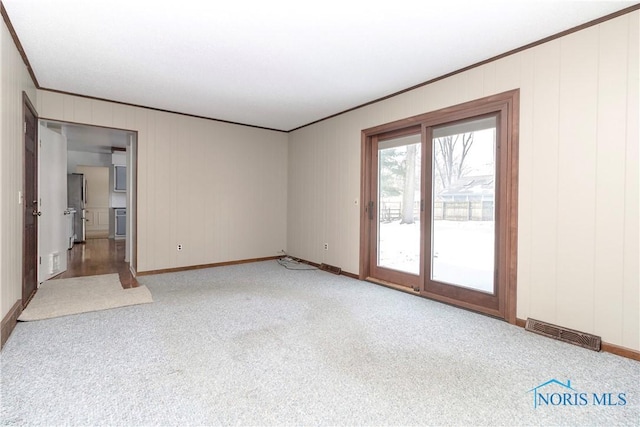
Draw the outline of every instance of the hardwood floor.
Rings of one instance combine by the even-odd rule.
[[[125,255],[125,241],[105,238],[100,238],[96,239],[87,239],[85,243],[76,243],[71,250],[68,250],[68,270],[53,279],[58,279],[105,274],[118,273],[123,288],[130,288],[140,286],[131,273],[128,263],[124,261]]]

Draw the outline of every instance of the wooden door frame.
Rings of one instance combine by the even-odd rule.
[[[37,162],[38,156],[38,131],[39,117],[37,111],[26,93],[23,90],[22,95],[23,100],[22,117],[22,124],[23,128],[22,135],[23,139],[22,148],[22,186],[23,190],[22,199],[22,220],[23,222],[22,231],[22,304],[24,308],[35,292],[30,295],[25,295],[27,275],[25,274],[30,263],[34,263],[36,269],[36,292],[38,285],[38,219],[35,220],[35,259],[29,260],[27,256],[27,244],[26,246],[27,236],[24,221],[26,217],[34,209],[26,197],[27,177],[26,150],[26,132],[25,128],[27,111],[31,112],[35,118],[34,131],[36,166],[34,170],[35,196],[37,199],[39,190],[38,179],[38,166]]]
[[[500,111],[501,119],[497,126],[503,127],[506,140],[498,142],[505,148],[504,169],[505,179],[501,180],[500,191],[506,199],[500,208],[499,214],[504,226],[499,247],[501,261],[497,260],[496,264],[504,281],[501,288],[502,296],[499,305],[495,310],[489,310],[472,303],[466,303],[426,291],[423,284],[420,292],[422,296],[505,319],[515,325],[516,319],[517,260],[518,166],[519,104],[519,89],[509,91],[423,114],[366,129],[361,132],[361,194],[362,206],[360,218],[360,261],[359,278],[364,281],[370,276],[371,268],[369,249],[372,236],[369,220],[369,202],[374,196],[371,191],[372,174],[369,165],[372,154],[372,138],[378,135],[420,125],[427,127],[486,114],[490,111]],[[424,138],[427,131],[423,131]]]
[[[424,280],[423,268],[424,264],[424,259],[422,251],[419,261],[419,272],[417,275],[397,270],[393,270],[386,267],[380,267],[376,265],[378,253],[369,249],[368,252],[369,277],[374,272],[377,278],[385,282],[396,283],[400,286],[405,286],[409,289],[419,292],[421,288],[421,284]],[[420,125],[416,125],[384,133],[372,135],[369,143],[371,151],[370,153],[372,161],[377,164],[379,157],[379,143],[387,140],[414,135],[420,136],[421,146],[421,163],[424,155],[422,129]],[[377,229],[379,217],[378,207],[375,202],[373,206],[368,205],[366,210],[373,209],[372,213],[368,213],[369,217],[373,216],[378,219],[375,221],[369,221],[368,231],[371,241],[377,240]],[[378,196],[373,189],[377,188],[378,174],[378,168],[372,166],[369,171],[371,177],[368,190],[370,195],[369,200],[374,200],[378,201]],[[424,233],[421,232],[419,243],[421,249],[424,245]],[[424,168],[421,169],[420,185],[423,185]],[[424,221],[424,208],[420,212],[420,222]],[[405,281],[401,285],[399,281]]]
[[[130,191],[134,192],[133,196],[133,202],[135,205],[133,208],[135,215],[132,219],[132,222],[135,223],[135,233],[131,237],[131,249],[132,259],[129,260],[129,269],[131,274],[134,279],[137,275],[138,249],[138,194],[139,182],[138,178],[139,160],[139,130],[98,125],[90,123],[43,117],[38,117],[38,120],[52,122],[97,128],[108,129],[127,132],[135,135],[132,145],[132,153],[134,160],[135,167],[133,171],[126,173],[133,173],[132,180],[135,186],[133,189],[127,189],[127,195]],[[127,215],[131,215],[130,211],[131,207],[127,206]]]

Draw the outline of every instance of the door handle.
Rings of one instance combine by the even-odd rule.
[[[33,210],[32,213],[33,216],[41,216],[42,212],[41,214],[41,211],[39,211]]]

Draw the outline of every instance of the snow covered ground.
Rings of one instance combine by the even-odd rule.
[[[441,220],[434,223],[433,238],[433,262],[432,279],[437,281],[487,292],[493,294],[494,262],[494,221],[451,221]],[[420,234],[420,223],[408,224],[400,224],[400,221],[380,223],[379,261],[377,265],[414,274],[419,274]]]

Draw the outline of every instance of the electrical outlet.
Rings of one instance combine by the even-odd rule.
[[[324,250],[327,251],[329,250],[329,246],[328,243],[324,243]]]
[[[182,244],[178,244],[177,247],[177,251],[181,251],[183,248]]]

